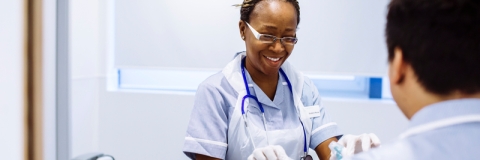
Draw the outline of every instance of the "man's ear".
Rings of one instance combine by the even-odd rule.
[[[245,40],[245,35],[246,25],[244,21],[242,20],[240,20],[239,23],[240,36],[242,40]]]
[[[400,47],[396,47],[394,50],[394,56],[389,65],[389,74],[390,84],[401,84],[403,81],[405,77],[405,73],[407,65],[403,58],[403,52]]]

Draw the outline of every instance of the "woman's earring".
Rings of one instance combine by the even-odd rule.
[[[245,40],[245,37],[244,36],[240,37],[244,40]]]

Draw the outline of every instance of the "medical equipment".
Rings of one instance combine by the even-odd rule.
[[[335,156],[336,158],[336,160],[342,160],[343,158],[342,152],[344,148],[343,146],[338,143],[334,141],[332,141],[329,145],[330,151],[331,149],[332,155],[330,156]]]
[[[243,58],[241,64],[242,75],[243,77],[244,83],[246,90],[246,94],[242,99],[241,111],[244,119],[245,127],[247,129],[249,136],[250,140],[255,148],[255,145],[253,140],[251,137],[250,131],[248,130],[247,119],[244,109],[244,104],[246,99],[250,98],[254,100],[258,105],[259,108],[262,113],[262,117],[265,131],[267,131],[266,125],[266,121],[263,107],[256,96],[251,95],[246,77],[245,70],[245,58]],[[301,160],[311,160],[312,158],[308,153],[306,134],[305,128],[302,121],[299,116],[300,123],[301,123],[304,135],[304,147],[303,152],[304,150],[304,154],[301,158]],[[293,95],[293,91],[292,86],[289,80],[284,71],[280,68],[280,72],[285,79],[292,95]],[[266,134],[267,142],[267,144],[269,144],[268,137]]]
[[[95,153],[90,153],[84,154],[74,158],[74,159],[71,160],[98,160],[99,158],[108,157],[112,159],[110,160],[115,160],[115,158],[113,156],[97,152],[93,152]]]

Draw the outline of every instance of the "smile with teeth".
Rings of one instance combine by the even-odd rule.
[[[282,57],[276,58],[274,58],[266,56],[265,57],[270,60],[275,62],[280,60],[281,58]]]

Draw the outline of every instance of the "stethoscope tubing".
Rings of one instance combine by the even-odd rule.
[[[241,111],[243,116],[244,114],[245,115],[244,107],[244,103],[246,99],[250,98],[254,99],[257,104],[258,104],[259,108],[262,113],[264,124],[265,129],[266,131],[266,126],[264,113],[264,109],[261,103],[259,102],[257,97],[250,94],[250,92],[246,76],[245,71],[245,58],[243,58],[241,64],[242,75],[247,94],[242,98],[242,102]],[[306,133],[304,125],[300,117],[299,116],[300,123],[301,123],[304,135],[304,157],[308,156],[307,155],[306,138]],[[280,68],[280,72],[285,79],[290,90],[293,96],[293,89],[291,84],[287,76],[283,70],[284,69]],[[244,116],[244,120],[246,117]]]

